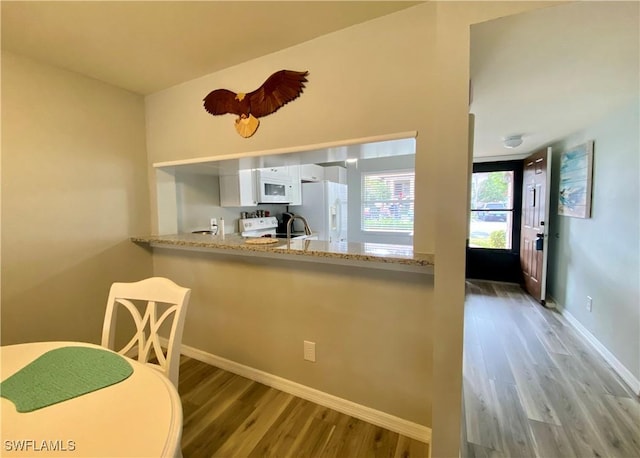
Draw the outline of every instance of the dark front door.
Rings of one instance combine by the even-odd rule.
[[[528,157],[524,161],[523,193],[522,200],[522,221],[520,255],[520,261],[526,289],[535,299],[543,304],[545,303],[546,276],[546,260],[548,228],[548,207],[547,182],[549,178],[549,172],[548,168],[550,149],[544,149]]]
[[[520,251],[521,200],[523,160],[488,162],[474,163],[471,184],[471,204],[469,234],[467,253],[466,278],[490,280],[520,284],[523,283],[519,261]]]

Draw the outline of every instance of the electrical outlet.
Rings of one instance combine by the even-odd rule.
[[[315,362],[316,360],[315,342],[305,341],[303,342],[304,350],[304,360]]]
[[[588,296],[587,297],[587,301],[586,305],[587,311],[591,312],[592,310],[592,297]]]
[[[217,220],[217,218],[211,218],[210,221],[210,230],[214,231],[217,230],[218,225]]]

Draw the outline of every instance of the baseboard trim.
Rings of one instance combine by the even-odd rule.
[[[638,396],[640,396],[640,382],[612,353],[585,327],[564,307],[555,307],[560,313],[573,328],[584,337],[584,338],[605,360],[634,392]],[[559,305],[555,298],[550,297],[554,304]]]
[[[315,389],[289,380],[212,354],[183,344],[181,348],[181,354],[228,371],[290,394],[379,426],[420,441],[431,443],[432,432],[430,428],[392,415]]]

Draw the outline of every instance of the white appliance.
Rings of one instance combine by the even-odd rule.
[[[255,218],[239,219],[239,227],[242,237],[258,237],[271,236],[275,237],[278,221],[276,217],[264,217],[260,218]]]
[[[312,232],[319,235],[317,240],[333,242],[347,242],[347,185],[328,181],[322,181],[302,184],[302,206],[289,206],[290,210],[306,218]]]
[[[239,219],[239,228],[242,237],[261,237],[286,238],[286,233],[277,233],[278,222],[279,224],[277,217],[260,217],[256,218]],[[291,234],[291,239],[304,238],[315,240],[315,237],[308,237],[306,235],[295,234]]]
[[[286,175],[280,176],[275,176],[257,169],[256,173],[257,193],[257,198],[259,203],[290,203],[294,200],[292,198],[293,188],[293,181],[291,177]]]

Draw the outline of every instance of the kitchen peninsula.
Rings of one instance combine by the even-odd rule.
[[[276,243],[268,245],[248,245],[245,238],[235,234],[220,236],[197,234],[177,234],[173,235],[132,237],[131,240],[136,243],[146,244],[155,247],[189,250],[199,250],[217,253],[267,257],[277,259],[327,263],[433,274],[434,255],[414,253],[411,246],[374,243],[336,243],[298,238],[289,241],[281,239]]]
[[[402,132],[395,134],[242,153],[176,159],[152,164],[156,178],[153,198],[156,210],[151,234],[139,233],[128,242],[152,254],[154,275],[163,276],[189,286],[193,291],[185,324],[182,352],[186,355],[415,438],[426,440],[430,437],[433,340],[431,334],[433,312],[434,254],[414,252],[412,222],[414,206],[412,177],[399,178],[397,171],[409,173],[415,168],[416,132]],[[369,204],[362,201],[363,174],[375,175],[388,191]],[[330,205],[310,202],[305,197],[324,195],[327,182],[347,187],[346,202],[340,194],[323,200]],[[402,222],[399,234],[387,227],[370,228],[362,225],[362,214],[368,221]],[[317,352],[313,362],[303,356],[305,342],[313,343]],[[291,220],[292,239],[281,238]],[[326,215],[329,223],[313,220],[314,213]],[[391,182],[378,177],[382,171],[392,173]],[[268,227],[257,223],[270,218],[277,220]],[[345,223],[347,231],[331,231]],[[306,222],[311,235],[298,224]]]

